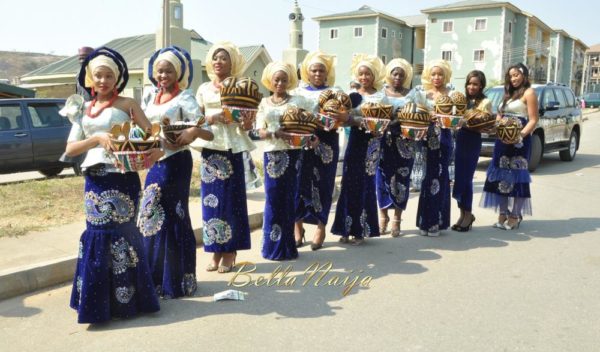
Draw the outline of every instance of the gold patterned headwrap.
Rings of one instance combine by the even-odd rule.
[[[178,84],[180,89],[186,89],[188,85],[189,69],[185,69],[183,77],[180,79],[182,68],[182,63],[180,59],[171,51],[165,51],[157,56],[154,62],[153,69],[153,76],[156,77],[158,76],[157,69],[158,63],[161,61],[166,61],[170,63],[174,68],[176,73],[176,77],[178,80]],[[181,55],[183,59],[187,61],[185,57]]]
[[[87,66],[85,80],[85,87],[90,88],[94,86],[93,75],[94,71],[100,67],[103,66],[108,68],[112,71],[117,79],[120,73],[119,69],[117,65],[112,58],[104,55],[99,55],[94,58],[90,60]],[[118,86],[120,82],[116,82],[116,86]]]
[[[276,72],[281,71],[287,74],[288,78],[288,83],[286,87],[286,90],[296,87],[298,83],[297,76],[294,68],[291,64],[279,61],[275,61],[268,64],[263,71],[261,82],[269,91],[274,91],[274,87],[272,86],[271,81],[273,76]]]
[[[413,74],[413,70],[411,64],[406,60],[402,58],[397,58],[390,61],[386,66],[386,80],[389,85],[392,85],[392,71],[397,68],[403,69],[405,75],[405,79],[403,83],[403,87],[408,89],[411,85]]]
[[[352,60],[351,70],[354,80],[358,81],[358,71],[360,67],[366,67],[372,72],[374,80],[373,82],[373,86],[376,90],[380,90],[383,86],[384,81],[385,77],[385,67],[383,63],[379,57],[371,55],[365,54],[356,54]]]
[[[326,81],[326,85],[330,87],[334,86],[335,82],[335,68],[336,60],[334,56],[326,54],[321,51],[315,51],[307,54],[302,63],[300,70],[301,78],[305,83],[310,84],[309,77],[309,70],[311,65],[316,64],[320,64],[324,65],[327,75]]]
[[[215,80],[216,75],[212,66],[213,57],[218,50],[221,49],[225,50],[228,54],[231,62],[231,69],[230,76],[239,77],[242,73],[245,67],[246,63],[245,59],[241,54],[238,48],[233,43],[226,41],[222,42],[216,43],[209,49],[205,61],[207,74],[211,80]]]
[[[431,81],[431,72],[434,67],[438,67],[441,68],[444,74],[444,78],[443,85],[446,86],[450,82],[452,74],[452,70],[449,63],[445,60],[437,59],[439,60],[434,60],[429,62],[424,68],[421,78],[421,82],[424,89],[428,90],[434,87]]]

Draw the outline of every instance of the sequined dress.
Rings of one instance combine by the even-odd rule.
[[[188,204],[192,169],[192,156],[187,146],[175,150],[165,149],[166,155],[150,169],[146,177],[145,185],[137,218],[137,224],[144,238],[145,252],[152,272],[157,293],[164,298],[174,298],[193,295],[197,288],[196,277],[196,243],[190,217]],[[168,117],[171,123],[178,121],[196,122],[201,115],[199,107],[194,97],[189,90],[184,90],[171,100],[163,104],[154,104],[156,93],[152,92],[145,100],[142,106],[150,122],[160,122],[163,117]]]
[[[144,255],[142,238],[135,222],[136,212],[141,188],[139,176],[134,172],[120,173],[113,165],[110,157],[100,146],[89,150],[83,163],[85,182],[84,200],[86,219],[86,228],[80,239],[77,263],[70,303],[71,307],[78,311],[78,323],[99,323],[115,318],[126,318],[141,313],[159,311],[159,305],[148,263]],[[98,117],[79,116],[74,119],[68,142],[83,140],[95,134],[108,132],[113,124],[122,123],[130,120],[128,114],[116,108],[107,108]]]
[[[337,203],[335,216],[331,231],[334,234],[344,237],[355,236],[356,238],[373,237],[379,236],[378,216],[375,177],[380,155],[380,138],[375,137],[360,127],[352,126],[344,159],[341,187],[341,192]],[[364,95],[360,105],[352,109],[353,118],[362,119],[361,105],[367,102],[387,104],[387,97],[381,92],[377,92],[371,95]]]
[[[215,123],[209,127],[214,136],[213,141],[197,140],[191,145],[201,149],[201,187],[203,222],[203,236],[204,248],[206,252],[233,252],[237,250],[251,249],[250,232],[248,216],[243,156],[243,151],[250,151],[255,148],[246,131],[243,131],[240,125],[235,123],[227,124]],[[222,111],[219,91],[211,81],[201,85],[196,96],[199,105],[204,108],[206,117]]]
[[[299,181],[299,189],[297,193],[297,201],[296,220],[317,225],[318,223],[327,224],[333,198],[335,179],[339,157],[339,136],[337,130],[328,131],[317,130],[316,134],[320,142],[316,149],[303,150],[300,157],[301,161]],[[290,94],[303,96],[306,100],[307,108],[314,113],[319,113],[318,99],[321,92],[329,87],[314,88],[310,86],[294,89]],[[334,90],[340,90],[337,88],[330,88]]]
[[[392,124],[381,139],[381,155],[377,169],[376,178],[378,204],[380,209],[396,208],[405,210],[409,196],[410,182],[410,177],[414,161],[414,152],[415,141],[401,137],[400,128],[400,124]],[[405,97],[393,97],[387,96],[388,102],[392,104],[395,112],[406,104],[407,100]]]
[[[294,236],[294,231],[296,200],[298,186],[301,148],[291,148],[283,139],[273,138],[265,140],[264,157],[264,174],[266,198],[265,203],[263,227],[262,248],[261,253],[264,258],[272,260],[285,260],[294,259],[298,257]],[[262,128],[272,133],[280,129],[280,120],[288,106],[294,105],[301,108],[305,108],[305,99],[300,96],[292,96],[287,103],[279,105],[274,105],[268,97],[262,99],[257,116],[257,128]]]

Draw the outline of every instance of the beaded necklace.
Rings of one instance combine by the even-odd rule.
[[[119,96],[117,92],[115,91],[114,90],[112,96],[108,102],[102,103],[95,113],[92,113],[92,108],[96,105],[97,101],[97,96],[95,97],[94,98],[88,107],[85,114],[91,118],[94,118],[100,115],[103,111],[105,109],[112,106],[116,100]]]

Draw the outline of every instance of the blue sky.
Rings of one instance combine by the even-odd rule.
[[[51,1],[29,0],[0,0],[0,11],[3,15],[0,24],[0,50],[51,53],[63,55],[73,55],[80,46],[99,46],[115,38],[155,32],[161,20],[162,0],[55,0]],[[229,40],[239,45],[264,44],[274,60],[281,60],[281,53],[288,43],[288,16],[294,0],[182,0],[184,8],[184,27],[194,29],[209,41]],[[600,1],[589,0],[551,1],[529,0],[512,0],[511,4],[538,17],[552,28],[564,30],[589,46],[600,43],[600,33],[597,22],[600,11]],[[396,16],[418,15],[422,9],[448,4],[454,2],[446,0],[298,0],[305,18],[304,25],[305,48],[312,51],[318,47],[317,23],[311,18],[335,13],[356,10],[364,4]]]

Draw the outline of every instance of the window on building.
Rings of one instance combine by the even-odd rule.
[[[363,28],[361,27],[354,27],[354,37],[363,37]]]
[[[381,31],[381,38],[387,38],[387,28],[382,28]]]
[[[478,31],[485,31],[487,28],[487,19],[475,19],[475,30]]]
[[[443,32],[452,32],[453,30],[453,21],[443,21]]]
[[[330,29],[330,39],[337,39],[338,37],[338,29]]]
[[[303,44],[303,34],[299,34],[298,37],[298,42],[301,47]]]
[[[442,59],[448,61],[452,61],[452,52],[450,51],[442,51]]]
[[[391,37],[394,38],[396,37],[396,33],[393,29],[391,32]]]
[[[512,21],[508,23],[508,33],[512,33]]]
[[[382,62],[385,64],[387,63],[387,59],[385,55],[382,55],[381,58]]]
[[[474,50],[474,54],[473,61],[477,62],[481,62],[485,60],[484,50]]]
[[[399,38],[397,39],[402,39],[403,37],[403,33],[399,31],[397,37]]]

